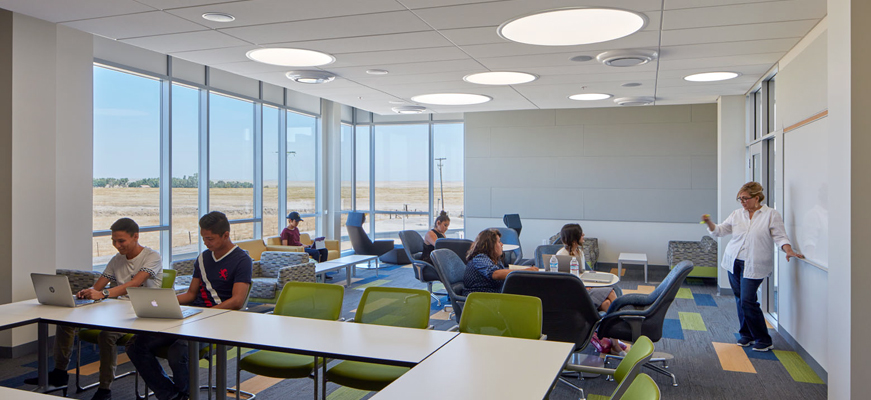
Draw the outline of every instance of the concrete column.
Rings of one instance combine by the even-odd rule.
[[[721,96],[718,100],[718,144],[717,148],[718,156],[718,178],[717,215],[712,217],[719,223],[738,207],[735,200],[737,191],[744,182],[746,145],[745,140],[745,119],[746,101],[744,95],[735,95],[731,96]],[[730,289],[727,272],[722,269],[718,269],[718,285],[721,291]],[[730,238],[718,238],[718,265],[722,261],[725,246]]]
[[[328,239],[341,239],[341,220],[340,216],[341,206],[341,105],[325,99],[321,99],[321,115],[323,146],[321,169],[322,206],[325,213],[323,220],[325,227],[322,232]]]

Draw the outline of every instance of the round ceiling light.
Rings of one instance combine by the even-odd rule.
[[[615,50],[613,51],[607,51],[600,54],[596,57],[598,61],[608,66],[617,67],[631,67],[645,64],[655,59],[658,55],[657,51],[645,50]]]
[[[317,70],[300,70],[296,71],[290,71],[286,73],[287,77],[295,82],[307,84],[318,84],[330,82],[334,80],[335,76],[329,72]]]
[[[588,44],[609,41],[630,35],[644,28],[648,21],[645,15],[629,11],[609,8],[567,8],[542,12],[510,20],[500,25],[497,31],[500,36],[511,41],[527,44],[549,46],[562,46]]]
[[[249,51],[245,54],[251,60],[267,64],[283,66],[302,67],[309,67],[326,65],[335,62],[336,58],[328,54],[310,50],[287,48],[262,48]]]
[[[410,99],[415,102],[427,104],[442,105],[468,105],[479,104],[489,102],[493,98],[483,95],[459,93],[435,93],[433,94],[426,94],[414,96]]]
[[[389,74],[389,71],[382,69],[370,69],[365,71],[367,72],[365,73],[372,75],[385,75]]]
[[[226,13],[214,12],[208,12],[201,15],[203,16],[201,17],[209,21],[225,23],[235,21],[235,16]]]
[[[612,94],[596,93],[584,93],[582,94],[577,94],[569,96],[569,99],[574,100],[590,101],[599,100],[603,100],[612,97]]]
[[[531,82],[537,79],[537,76],[532,74],[520,72],[498,71],[500,72],[488,72],[472,74],[463,77],[464,81],[477,84],[488,85],[510,85],[521,84]]]
[[[410,105],[406,106],[400,106],[391,108],[393,111],[399,114],[419,114],[425,112],[426,108],[422,106],[415,106]]]
[[[708,72],[706,73],[700,73],[686,76],[682,79],[689,81],[696,82],[707,82],[727,80],[735,78],[741,75],[736,72]]]

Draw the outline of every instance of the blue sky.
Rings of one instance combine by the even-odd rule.
[[[160,162],[160,85],[160,81],[94,66],[94,177],[128,178],[134,180],[159,176]],[[210,100],[210,180],[253,181],[253,156],[254,104],[249,102],[211,93]],[[427,181],[427,125],[392,125],[376,127],[376,180],[403,181]],[[198,149],[198,90],[175,85],[172,92],[173,138],[173,177],[196,174]],[[313,181],[315,177],[316,118],[287,112],[288,181]],[[443,171],[445,181],[462,180],[463,153],[462,124],[435,126],[435,157],[447,157]],[[279,110],[264,106],[263,118],[264,140],[263,146],[264,166],[264,181],[277,180]],[[358,165],[368,163],[368,143],[361,146],[359,142],[368,139],[368,126],[358,133]],[[368,167],[358,170],[358,179],[368,181]],[[349,178],[350,170],[343,167],[343,179]]]

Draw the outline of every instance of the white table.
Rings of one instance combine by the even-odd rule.
[[[201,319],[193,323],[180,325],[161,332],[181,338],[218,344],[217,370],[217,399],[222,400],[226,398],[226,357],[220,356],[226,352],[226,345],[242,346],[264,350],[280,351],[324,357],[402,366],[415,366],[456,336],[457,332],[452,332],[405,328],[291,317],[276,315],[233,311],[210,318]]]
[[[524,399],[543,399],[561,372],[574,347],[573,343],[510,338],[468,334],[464,332],[374,396],[373,400],[413,399],[424,400],[465,399],[485,400]],[[450,379],[438,379],[450,371]]]
[[[377,256],[363,255],[350,255],[315,264],[315,272],[318,282],[323,282],[326,273],[344,268],[346,269],[346,286],[350,286],[352,282],[351,277],[356,274],[356,265],[363,262],[370,262],[375,259],[376,265],[375,269],[377,278],[378,274],[379,261]]]
[[[647,255],[643,253],[620,253],[618,260],[618,276],[622,276],[622,263],[637,264],[644,264],[644,280],[646,284],[648,281],[648,264]]]
[[[0,387],[0,398],[7,399],[30,400],[57,400],[59,396],[54,396],[32,391],[10,388],[6,387]]]
[[[595,273],[609,275],[610,281],[608,282],[596,282],[585,280],[583,272],[580,277],[586,287],[590,288],[595,287],[603,287],[612,286],[620,282],[620,277],[614,274],[609,273],[605,272],[597,272]],[[514,265],[512,264],[508,266],[508,269],[513,270],[528,270],[529,266]],[[540,268],[536,270],[539,272],[546,272],[548,269]]]
[[[513,244],[512,244],[503,244],[503,251],[512,251],[517,249],[521,246]]]

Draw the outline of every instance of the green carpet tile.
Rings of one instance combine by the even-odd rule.
[[[715,280],[693,279],[683,285],[667,313],[663,338],[656,343],[656,351],[673,354],[668,370],[677,376],[679,387],[671,386],[671,379],[645,368],[660,388],[664,399],[724,399],[746,398],[751,399],[776,398],[826,399],[827,386],[775,330],[770,330],[776,351],[765,353],[752,352],[749,348],[742,349],[746,355],[729,349],[722,353],[746,363],[748,359],[756,373],[724,371],[713,343],[733,344],[738,326],[734,298],[729,294],[718,295]],[[425,289],[426,285],[415,279],[412,269],[386,265],[376,278],[374,271],[358,268],[353,285],[345,290],[342,318],[352,318],[365,287],[377,286],[418,288]],[[270,382],[243,371],[241,375],[243,389],[256,388],[259,399],[313,399],[313,385],[311,379],[295,379]],[[34,388],[23,384],[23,379],[36,374],[36,354],[31,354],[13,359],[0,359],[0,385],[25,389]],[[643,270],[629,268],[619,284],[624,290],[638,290],[640,286],[656,286],[667,275],[667,268],[651,266],[649,284],[643,283]],[[608,399],[617,385],[598,376],[579,382],[590,400]],[[327,390],[329,400],[361,400],[374,396],[373,392],[360,391],[328,383]],[[134,400],[133,377],[116,380],[113,386],[113,400]],[[577,399],[577,391],[559,382],[548,397],[553,400]],[[231,347],[228,351],[228,385],[235,386],[236,350]],[[82,352],[83,364],[96,363],[99,357],[95,346],[85,345]],[[601,363],[601,359],[591,345],[582,352],[581,357],[588,357],[584,363]],[[454,320],[430,319],[436,330],[446,330],[457,324]],[[274,307],[270,304],[251,303],[249,309],[254,312],[268,312]],[[90,399],[95,389],[80,393],[70,392],[69,398]],[[446,315],[441,310],[450,302],[442,296],[442,307],[432,303],[432,314]],[[207,364],[204,359],[200,364],[200,383],[207,383]],[[331,282],[345,282],[344,271],[338,271]],[[123,362],[118,368],[119,373],[133,369],[131,363]],[[96,381],[98,373],[81,378],[87,383]],[[450,384],[447,370],[445,377],[432,377]],[[708,297],[714,301],[698,302],[697,298]],[[485,373],[504,374],[506,371],[481,371]],[[243,348],[243,355],[256,350]],[[339,360],[332,360],[329,365],[335,365]],[[617,367],[614,360],[609,367]],[[605,271],[611,266],[601,266]]]

